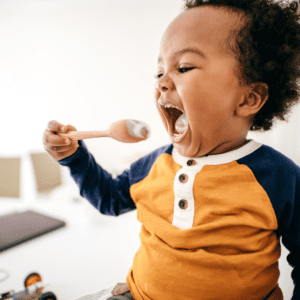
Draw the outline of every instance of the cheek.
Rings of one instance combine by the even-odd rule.
[[[235,104],[236,104],[240,94],[239,91],[239,86],[237,85],[235,80],[226,75],[222,76],[217,74],[214,76],[210,76],[204,79],[198,87],[198,90],[193,91],[194,94],[198,96],[199,101],[203,102],[203,106],[209,111],[213,112],[218,115],[220,115],[228,113],[235,109]]]
[[[203,104],[203,100],[205,100],[204,93],[205,95],[205,91],[203,88],[203,84],[201,80],[200,76],[186,76],[185,78],[180,80],[177,84],[176,86],[177,92],[183,104],[184,108],[184,109],[188,114],[188,111],[199,108],[200,109]]]
[[[216,66],[213,70],[207,77],[206,83],[207,87],[207,91],[211,92],[211,95],[218,99],[222,100],[219,104],[225,106],[237,97],[238,92],[240,89],[239,79],[235,74],[235,69],[231,65],[227,69],[226,64],[224,66],[220,65]]]
[[[185,94],[183,100],[187,118],[188,118],[191,127],[195,129],[197,128],[201,128],[201,130],[209,130],[213,128],[223,126],[225,121],[226,122],[232,118],[234,113],[234,101],[232,101],[232,95],[224,94],[218,88],[206,86],[204,89],[193,87],[195,88],[188,89]]]

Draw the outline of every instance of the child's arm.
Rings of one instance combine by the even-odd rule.
[[[98,165],[95,161],[93,157],[88,151],[82,141],[76,141],[61,137],[56,133],[61,133],[77,129],[71,125],[64,125],[56,121],[50,121],[43,135],[43,141],[46,151],[63,166],[68,166],[70,170],[71,175],[79,187],[81,195],[87,199],[95,207],[103,214],[116,215],[135,209],[136,207],[129,193],[129,184],[128,171],[126,171],[115,179]]]
[[[60,164],[69,168],[71,176],[77,184],[80,190],[80,195],[87,199],[97,210],[104,214],[117,216],[118,215],[127,212],[136,208],[135,204],[132,199],[129,192],[130,187],[128,169],[116,178],[114,178],[97,164],[94,158],[88,151],[86,147],[82,141],[79,141],[79,146],[77,150],[74,154],[59,161]]]

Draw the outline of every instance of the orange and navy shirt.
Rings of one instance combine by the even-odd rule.
[[[195,158],[182,157],[170,144],[151,153],[132,164],[130,168],[115,178],[100,167],[82,142],[76,153],[60,161],[61,165],[69,167],[71,175],[80,188],[80,194],[102,213],[115,216],[137,208],[137,218],[142,223],[140,236],[141,244],[127,277],[127,283],[135,300],[167,300],[182,299],[186,300],[237,299],[255,300],[264,299],[283,299],[278,283],[279,274],[278,261],[280,254],[280,238],[289,251],[288,262],[293,268],[292,276],[295,286],[293,300],[300,298],[300,168],[288,158],[270,147],[252,140],[240,148],[226,153]]]

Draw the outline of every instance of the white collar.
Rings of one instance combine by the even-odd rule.
[[[257,142],[251,139],[248,143],[241,147],[235,150],[220,154],[206,156],[195,158],[191,158],[182,156],[176,151],[175,147],[173,147],[172,154],[175,161],[177,163],[182,166],[185,166],[187,163],[187,161],[192,159],[196,161],[197,165],[199,164],[202,165],[219,165],[229,163],[233,161],[237,160],[250,154],[262,146],[263,144]]]

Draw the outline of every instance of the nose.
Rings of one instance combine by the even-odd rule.
[[[165,74],[160,78],[157,81],[155,87],[158,91],[163,92],[165,92],[172,89],[174,87],[174,83],[173,82],[169,76]]]

